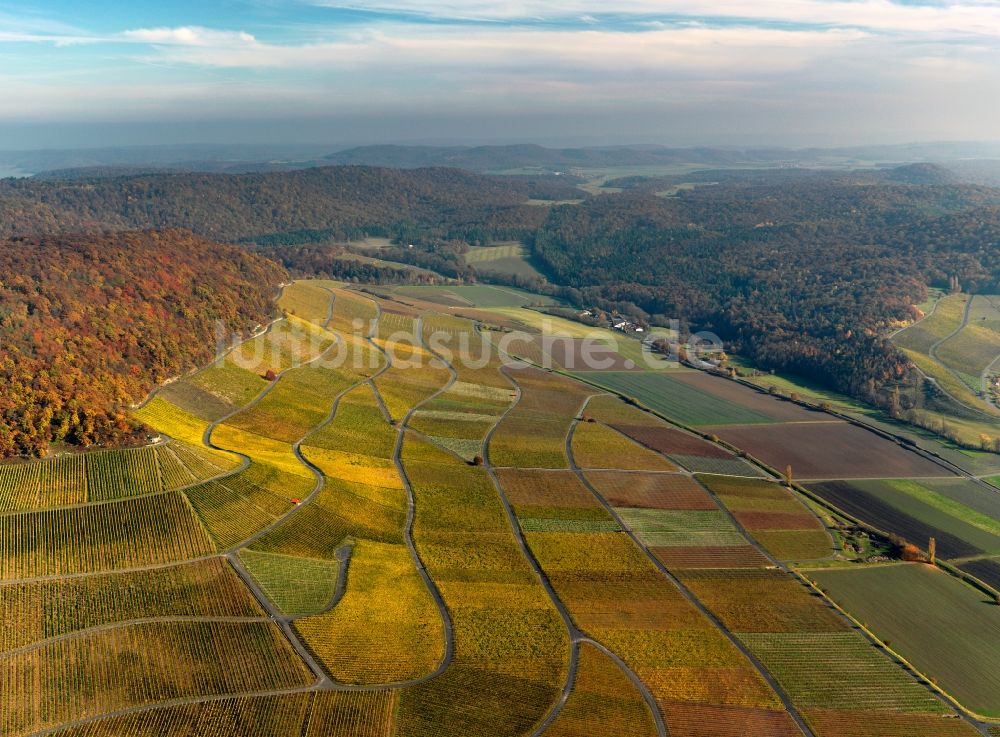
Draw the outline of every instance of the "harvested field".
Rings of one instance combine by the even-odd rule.
[[[809,489],[838,508],[881,530],[893,533],[925,550],[930,537],[936,537],[938,554],[942,558],[969,557],[989,552],[985,547],[1000,545],[1000,540],[986,532],[919,504],[917,500],[903,499],[910,511],[906,510],[896,494],[882,482],[852,482],[843,481],[809,484]],[[949,528],[944,530],[942,522]]]
[[[693,456],[712,458],[729,459],[734,457],[729,452],[703,439],[676,429],[660,425],[611,424],[613,428],[637,441],[641,444],[666,455]]]
[[[1000,592],[1000,558],[985,558],[960,564],[958,567],[963,571],[968,573]]]
[[[830,419],[830,415],[798,405],[790,400],[769,395],[745,386],[735,381],[703,372],[691,372],[673,375],[671,379],[745,409],[763,414],[774,420],[784,422],[812,422]]]
[[[773,468],[782,472],[790,464],[797,479],[891,478],[920,477],[950,477],[950,473],[938,465],[867,430],[845,422],[783,424],[768,426],[717,427],[711,430],[723,439],[759,459]]]
[[[532,339],[541,349],[544,354],[550,357],[553,366],[569,371],[589,372],[598,371],[624,371],[641,370],[632,360],[626,358],[616,351],[614,347],[605,343],[602,339],[578,339],[549,336],[537,336]]]
[[[720,397],[697,388],[680,380],[689,374],[671,374],[643,372],[612,372],[588,373],[587,378],[618,393],[632,397],[645,406],[686,426],[763,424],[775,422],[776,418],[762,412],[740,406]]]
[[[927,676],[973,711],[988,716],[1000,716],[1000,606],[979,591],[932,566],[920,563],[857,569],[814,571],[810,573],[838,603],[877,634]]]
[[[716,510],[717,506],[704,489],[688,476],[667,474],[629,473],[610,471],[588,471],[586,475],[590,482],[612,506],[619,507],[684,510]]]

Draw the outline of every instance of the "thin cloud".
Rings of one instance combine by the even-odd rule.
[[[187,29],[157,29],[155,33],[130,33],[131,39],[145,38],[159,46],[153,58],[198,66],[233,68],[257,68],[316,69],[318,64],[329,69],[362,67],[370,72],[388,68],[410,75],[416,70],[453,69],[473,72],[496,68],[517,69],[531,77],[568,69],[576,75],[702,69],[753,69],[757,75],[796,67],[829,50],[869,38],[863,31],[838,29],[795,31],[750,27],[715,28],[700,26],[630,32],[594,30],[572,31],[505,30],[427,27],[418,30],[408,26],[384,27],[367,35],[322,43],[287,45],[264,43],[245,33],[188,34]],[[158,40],[173,39],[173,44]]]
[[[704,20],[723,19],[756,22],[775,22],[821,26],[864,28],[874,31],[938,36],[945,34],[1000,36],[1000,7],[994,3],[962,2],[940,2],[932,4],[907,4],[882,0],[728,0],[618,0],[613,6],[593,0],[472,0],[460,2],[445,0],[314,0],[317,6],[385,13],[399,13],[443,19],[501,20],[511,22],[539,19],[555,20],[612,14],[616,17],[633,16],[641,20],[680,16]]]
[[[124,31],[120,36],[123,40],[154,45],[200,47],[214,47],[236,45],[253,45],[258,42],[253,35],[242,31],[220,31],[197,26],[142,28]]]

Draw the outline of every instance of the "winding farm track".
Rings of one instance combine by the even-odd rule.
[[[255,698],[327,690],[350,692],[368,692],[417,685],[438,677],[452,661],[454,649],[453,627],[446,607],[420,559],[412,538],[415,505],[412,488],[402,466],[401,453],[406,423],[419,406],[447,390],[455,379],[413,408],[399,426],[394,459],[410,498],[406,537],[407,545],[423,578],[428,585],[443,619],[446,642],[446,652],[441,664],[434,672],[413,681],[372,685],[354,685],[338,683],[330,679],[311,652],[294,630],[292,624],[298,617],[285,616],[270,600],[239,560],[238,552],[252,544],[287,520],[315,499],[325,486],[323,473],[301,453],[301,445],[309,437],[333,421],[341,400],[346,394],[362,385],[371,384],[384,413],[385,407],[373,381],[390,368],[389,356],[372,340],[382,313],[378,301],[372,300],[377,312],[366,340],[387,358],[378,371],[346,388],[335,397],[327,417],[292,446],[297,459],[315,475],[317,483],[310,495],[267,527],[223,553],[157,565],[70,575],[4,581],[0,584],[34,582],[161,569],[224,556],[268,616],[239,621],[272,621],[279,627],[288,642],[315,679],[311,686],[275,690],[195,696],[148,704],[93,715],[31,733],[26,737],[41,737],[106,719],[182,705],[206,703],[232,698]],[[340,336],[335,343],[312,359],[282,371],[275,380],[251,401],[209,425],[203,435],[203,444],[240,456],[243,461],[242,467],[226,475],[231,475],[250,466],[251,458],[245,454],[219,448],[211,442],[212,431],[228,419],[259,404],[274,388],[287,372],[313,363],[338,345]],[[157,617],[114,623],[68,634],[57,639],[64,640],[141,623],[181,621],[215,621],[221,618],[191,617]],[[336,591],[325,611],[332,609],[338,602],[346,589],[349,555],[344,546],[337,551],[341,567]],[[334,315],[335,293],[327,289],[332,294],[323,328],[327,328]],[[259,337],[269,331],[278,320],[274,320],[263,332],[253,337]],[[35,642],[28,648],[41,646]],[[150,401],[155,392],[146,401]]]
[[[657,569],[681,594],[694,607],[748,660],[771,688],[802,733],[808,737],[815,737],[789,696],[764,665],[722,621],[678,578],[657,558],[624,521],[617,511],[591,483],[583,470],[576,462],[572,447],[573,437],[580,421],[575,417],[567,434],[565,451],[570,467],[578,479],[613,518],[619,526]],[[584,405],[589,404],[590,399],[601,394],[595,394],[588,398]]]
[[[402,460],[402,450],[408,425],[415,412],[426,403],[446,392],[454,383],[456,377],[452,376],[449,381],[430,396],[413,406],[397,425],[397,436],[393,451],[393,461],[407,494],[407,517],[404,529],[404,539],[412,560],[434,601],[442,621],[445,640],[445,651],[441,661],[433,672],[412,681],[404,685],[414,685],[426,682],[438,677],[451,665],[454,657],[454,628],[451,616],[436,585],[430,576],[416,546],[413,534],[416,515],[416,502],[412,484]],[[393,419],[373,378],[369,382],[381,411],[388,422]],[[391,358],[388,353],[374,342],[372,333],[367,340],[385,356],[387,369],[391,364]],[[422,344],[422,322],[417,320],[414,328],[415,338]],[[376,307],[380,317],[381,309],[376,301]]]
[[[806,589],[820,595],[826,607],[883,654],[895,665],[912,677],[929,692],[953,708],[958,716],[985,735],[989,735],[989,729],[996,724],[983,722],[964,708],[946,692],[935,686],[870,632],[848,616],[823,592],[815,587],[801,574],[772,556],[746,529],[712,490],[705,486],[694,473],[682,471],[703,489],[743,537],[777,569],[790,576]],[[666,569],[638,539],[586,477],[584,470],[578,467],[572,454],[572,434],[580,423],[576,419],[567,442],[567,454],[573,470],[584,484],[661,571],[701,610],[706,613],[731,641],[736,636],[727,630],[721,622],[699,602],[692,592]],[[748,656],[772,687],[776,684],[766,669],[742,644],[737,638],[734,643],[744,654]],[[806,735],[812,735],[796,711],[789,711]],[[982,481],[963,473],[964,477],[977,481],[994,492],[998,490]],[[784,704],[788,697],[782,690],[776,689]],[[643,446],[663,457],[667,458],[662,452]],[[942,460],[928,454],[928,458],[935,461]],[[644,408],[638,409],[660,417]],[[768,480],[777,483],[773,478]]]
[[[495,432],[520,403],[523,395],[520,385],[507,374],[503,369],[499,369],[515,389],[516,397],[486,435],[483,444],[483,464],[492,482],[507,516],[508,522],[515,536],[522,554],[531,566],[563,621],[570,638],[570,655],[566,679],[561,689],[559,698],[542,721],[531,734],[531,737],[538,737],[551,725],[561,712],[569,698],[575,683],[579,660],[579,643],[583,636],[568,610],[561,600],[541,566],[528,545],[520,525],[490,459],[490,445]]]
[[[1000,405],[998,405],[990,386],[990,377],[1000,372],[1000,354],[983,371],[980,378],[982,387],[985,394],[985,401],[993,407],[1000,409]],[[985,297],[993,308],[1000,314],[1000,306],[992,299]]]
[[[325,484],[322,472],[300,453],[304,440],[333,421],[342,398],[349,392],[367,383],[371,385],[383,414],[389,413],[374,381],[391,367],[387,353],[372,340],[382,313],[377,300],[372,300],[378,313],[366,339],[387,358],[376,373],[351,385],[335,397],[327,417],[292,446],[296,458],[317,477],[316,486],[306,499],[253,536],[222,553],[173,562],[123,569],[2,581],[0,585],[128,573],[168,568],[225,556],[268,615],[263,617],[159,617],[111,623],[51,638],[1,654],[0,658],[17,654],[52,643],[134,625],[157,622],[275,622],[315,679],[312,685],[263,691],[203,695],[147,704],[94,715],[36,731],[27,737],[41,737],[109,718],[179,706],[216,702],[228,699],[277,696],[328,690],[351,692],[377,691],[422,683],[439,676],[452,660],[454,647],[452,622],[441,597],[421,560],[412,536],[416,507],[413,490],[403,464],[401,452],[406,432],[418,433],[408,425],[416,410],[452,387],[459,376],[452,365],[444,361],[451,374],[448,383],[410,409],[398,424],[393,459],[408,493],[408,511],[405,535],[406,544],[445,621],[446,654],[435,672],[406,683],[363,686],[336,683],[330,679],[291,626],[298,617],[281,614],[239,561],[238,553],[315,500]],[[563,708],[574,684],[580,643],[590,643],[614,661],[637,687],[655,717],[658,735],[665,737],[669,732],[654,698],[639,677],[615,654],[580,631],[531,552],[489,457],[489,444],[498,427],[522,400],[521,388],[505,369],[501,371],[517,388],[517,398],[490,429],[483,443],[484,466],[497,490],[522,551],[565,622],[571,641],[571,657],[568,675],[559,699],[531,735],[537,737],[549,727]],[[588,480],[572,455],[572,439],[580,418],[572,419],[566,438],[566,455],[570,468],[667,579],[743,653],[767,681],[804,734],[813,735],[780,687],[765,669],[730,631],[642,544]],[[250,403],[213,422],[205,432],[203,440],[211,448],[212,430],[239,412],[250,409],[264,399],[288,371],[312,364],[339,344],[339,335],[333,345],[311,359],[284,371]],[[336,551],[341,566],[335,594],[324,611],[332,609],[344,594],[351,551],[346,545]],[[731,521],[776,567],[795,575],[762,549],[730,513]],[[242,466],[217,478],[232,475],[248,467],[252,459],[243,453],[225,451],[241,457]],[[332,321],[336,294],[332,292],[324,329]],[[929,457],[952,470],[956,467],[928,453]],[[982,731],[984,727],[962,712],[964,718]],[[416,329],[418,342],[424,344],[419,320]],[[727,515],[726,507],[709,490],[710,495]],[[275,320],[257,338],[274,328]],[[156,396],[155,390],[143,404]]]
[[[191,697],[140,705],[120,710],[93,715],[32,733],[27,737],[42,737],[56,732],[110,718],[182,705],[199,704],[231,698],[246,698],[293,694],[319,690],[333,690],[349,692],[377,691],[421,683],[436,677],[447,665],[446,661],[433,674],[409,682],[361,686],[337,683],[331,680],[293,628],[291,623],[297,618],[284,615],[270,600],[239,560],[238,552],[277,527],[315,499],[326,484],[322,472],[301,454],[301,445],[307,438],[327,425],[334,419],[341,400],[347,393],[373,380],[390,368],[388,359],[376,373],[357,382],[340,392],[335,398],[327,417],[292,446],[297,459],[316,476],[317,483],[308,497],[262,530],[223,553],[161,564],[124,569],[0,582],[4,584],[57,580],[169,568],[193,562],[225,557],[268,616],[239,621],[273,621],[316,680],[311,686],[255,692],[244,692]],[[205,446],[240,456],[243,461],[242,467],[226,475],[232,475],[250,466],[251,458],[245,454],[220,448],[211,442],[212,431],[230,418],[259,404],[274,388],[288,371],[308,366],[337,346],[341,339],[337,335],[334,344],[311,359],[285,370],[249,403],[212,422],[202,435]],[[118,629],[140,623],[188,621],[221,621],[220,617],[158,617],[112,623],[102,627],[69,633],[56,639],[63,640],[84,637],[98,631]],[[349,554],[337,555],[342,567],[336,591],[327,609],[332,609],[344,593]],[[449,617],[437,590],[431,587],[446,622],[447,662],[451,659],[453,637]],[[367,337],[374,347],[378,347],[371,339],[377,327],[381,307],[373,300],[377,313]],[[334,315],[335,293],[331,292],[331,298],[323,328],[328,326]],[[408,479],[403,478],[410,495],[411,517],[408,527],[412,530],[413,498]],[[396,460],[398,465],[403,431],[401,427],[395,451]],[[275,320],[262,332],[253,337],[259,337],[269,331],[279,320]],[[421,574],[430,581],[422,564],[418,563]],[[412,553],[417,553],[408,534],[408,542]],[[33,643],[27,648],[40,647],[41,643]],[[1,658],[11,653],[0,653]]]
[[[959,335],[968,324],[975,296],[970,294],[963,313],[962,321],[954,331],[936,342],[928,350],[928,357],[935,363],[964,386],[968,386],[961,375],[946,364],[939,357],[937,351],[946,342]],[[969,411],[996,423],[997,416],[971,405],[966,401],[955,396],[934,377],[928,375],[917,366],[917,371],[947,397]],[[935,314],[943,298],[936,302],[933,309],[923,318],[914,323],[892,333],[888,336],[890,340],[901,333],[923,322]],[[994,361],[982,374],[980,391],[985,386],[990,368],[1000,362],[1000,354]],[[996,407],[991,400],[987,399],[983,402],[991,407]]]
[[[640,692],[653,717],[658,737],[668,737],[669,733],[660,709],[646,686],[623,660],[602,644],[592,639],[580,630],[529,546],[502,484],[490,459],[490,449],[492,438],[503,423],[522,401],[523,393],[520,384],[502,367],[497,370],[509,381],[516,394],[515,399],[496,420],[487,433],[482,444],[483,465],[496,491],[522,555],[528,561],[550,600],[562,619],[570,639],[570,654],[566,678],[557,701],[531,733],[529,737],[541,737],[559,716],[564,708],[574,688],[578,669],[581,643],[590,643],[613,660]],[[444,391],[458,381],[458,372],[450,361],[432,350],[423,340],[421,330],[421,344],[447,366],[452,377]]]
[[[501,370],[516,391],[516,398],[496,420],[487,433],[482,443],[483,465],[493,484],[522,554],[531,566],[534,572],[563,621],[569,635],[570,649],[566,680],[561,688],[559,698],[535,729],[530,733],[530,737],[538,737],[543,734],[559,715],[568,700],[575,682],[579,659],[579,643],[583,636],[528,546],[520,526],[490,460],[490,443],[497,429],[519,404],[522,396],[520,386]],[[458,372],[450,362],[426,345],[421,330],[419,334],[421,345],[430,352],[447,367],[451,378],[442,393],[453,386],[458,379]],[[408,421],[414,410],[406,416]]]

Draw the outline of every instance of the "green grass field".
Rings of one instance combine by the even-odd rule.
[[[473,266],[481,271],[528,277],[544,278],[542,274],[531,264],[529,251],[523,244],[516,242],[511,242],[492,246],[473,247],[464,255],[465,263]]]
[[[942,298],[928,316],[893,336],[893,342],[902,348],[923,354],[927,354],[935,343],[944,339],[960,327],[969,296],[962,294],[953,294]]]
[[[1000,717],[1000,607],[977,590],[930,566],[913,564],[862,569],[832,569],[808,573],[838,602],[920,670],[974,711],[987,716]]]
[[[855,482],[858,487],[916,520],[988,553],[1000,553],[1000,522],[957,501],[937,492],[934,488],[921,481],[901,480]]]
[[[981,376],[985,370],[1000,359],[1000,296],[977,295],[972,297],[967,325],[955,336],[942,343],[937,352],[940,361],[971,379],[969,383],[970,389],[979,392],[982,388]]]
[[[926,376],[931,377],[949,396],[940,398],[935,405],[920,410],[930,417],[940,416],[960,434],[964,442],[976,446],[982,433],[992,438],[996,433],[996,422],[990,423],[989,416],[996,416],[1000,421],[1000,412],[979,395],[985,390],[983,373],[1000,359],[1000,311],[996,296],[953,294],[941,298],[927,317],[893,336],[892,340]],[[968,307],[968,323],[962,325]]]

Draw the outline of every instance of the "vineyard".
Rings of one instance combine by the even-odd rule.
[[[524,293],[485,287],[357,291],[332,282],[297,282],[282,291],[279,319],[203,369],[171,382],[132,413],[160,438],[142,446],[0,465],[0,733],[14,737],[161,737],[592,737],[841,737],[962,737],[979,733],[973,723],[834,606],[856,615],[968,708],[989,717],[994,681],[967,675],[995,670],[995,615],[946,572],[899,587],[890,601],[879,581],[907,567],[844,562],[844,515],[864,509],[876,526],[908,535],[936,532],[940,554],[988,579],[1000,550],[999,504],[976,481],[925,473],[925,460],[897,446],[860,448],[850,463],[827,448],[796,465],[819,474],[808,490],[837,510],[822,509],[712,436],[741,438],[776,465],[771,447],[793,454],[815,432],[842,434],[847,423],[816,421],[813,411],[693,372],[592,371],[583,385],[570,375],[511,363],[501,349],[514,314],[531,313]],[[939,598],[957,606],[970,633],[953,656],[943,651],[945,624],[912,604]],[[851,467],[869,471],[873,453],[896,478],[851,482]],[[582,325],[561,334],[581,341]],[[594,385],[632,396],[628,402]]]
[[[0,466],[0,512],[21,511],[119,499],[180,489],[229,472],[234,466],[231,458],[179,441],[173,441],[139,448],[99,451],[76,455],[67,455],[47,460]]]
[[[319,658],[331,676],[339,682],[353,684],[372,684],[408,681],[432,672],[444,656],[444,637],[443,624],[431,596],[417,572],[405,546],[363,541],[357,544],[351,554],[346,591],[342,599],[330,611],[298,620],[295,625],[303,640]]]

